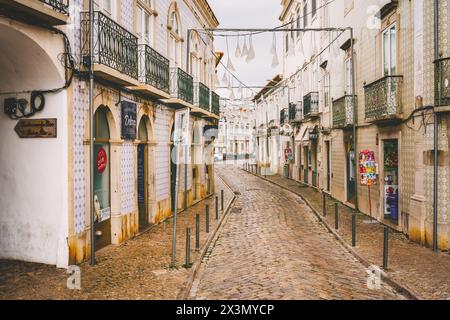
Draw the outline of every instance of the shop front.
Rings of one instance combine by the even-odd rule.
[[[389,139],[387,140],[383,140],[383,186],[383,213],[384,219],[387,219],[396,224],[398,224],[399,218],[399,166],[398,139]]]
[[[95,249],[98,250],[110,244],[111,244],[111,218],[110,165],[110,132],[107,117],[109,111],[106,107],[100,106],[95,113],[94,118],[94,135],[95,139],[94,146],[94,172],[93,187],[94,215]]]

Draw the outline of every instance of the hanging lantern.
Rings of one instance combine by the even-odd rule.
[[[244,58],[248,55],[249,52],[248,49],[246,41],[246,36],[244,36],[244,45],[241,53],[241,57]]]

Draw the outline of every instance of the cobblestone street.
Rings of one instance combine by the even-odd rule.
[[[189,271],[181,267],[185,258],[185,229],[188,225],[191,229],[191,261],[198,259],[199,253],[194,250],[195,240],[195,214],[200,212],[201,222],[200,244],[204,245],[208,235],[205,231],[205,203],[210,203],[210,236],[218,223],[214,218],[214,198],[211,197],[180,213],[177,220],[177,269],[170,269],[171,257],[172,219],[167,220],[153,227],[149,230],[117,246],[111,245],[97,252],[95,266],[91,266],[87,263],[81,265],[81,290],[69,290],[66,285],[68,276],[66,270],[47,265],[8,260],[0,260],[0,299],[153,299],[176,299],[178,293],[188,279]],[[216,179],[216,190],[224,189],[224,199],[225,205],[230,201],[233,195],[229,189],[225,187],[220,179]]]
[[[349,253],[319,222],[309,207],[297,196],[243,171],[232,165],[219,167],[219,171],[226,181],[239,195],[220,232],[203,260],[199,274],[193,284],[190,294],[190,299],[402,299],[405,298],[383,282],[381,290],[369,290],[366,285],[367,277],[366,268]]]

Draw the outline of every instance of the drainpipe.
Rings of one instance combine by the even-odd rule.
[[[94,38],[94,1],[90,0],[89,3],[89,131],[90,129],[89,138],[89,143],[90,147],[89,154],[89,159],[90,177],[89,175],[90,195],[90,238],[91,242],[90,259],[90,264],[93,265],[95,264],[95,236],[94,223],[95,225],[94,216],[94,200],[93,202],[94,194],[94,185],[94,172],[94,130],[93,126],[94,122],[94,104],[93,106],[94,90],[93,54]]]
[[[433,196],[433,248],[434,252],[438,252],[438,237],[437,233],[438,223],[438,158],[438,133],[439,135],[438,126],[439,116],[437,112],[434,112],[434,167]],[[439,58],[439,13],[438,0],[434,0],[434,51],[435,65]],[[440,87],[438,90],[438,95],[437,104],[435,98],[435,105],[440,106]]]
[[[187,155],[189,146],[188,147],[187,143],[184,149],[184,187],[184,209],[187,209],[187,190],[188,184],[187,179],[188,173],[187,175],[188,165],[187,163],[188,159]],[[187,46],[186,59],[186,71],[189,75],[190,71],[190,66],[189,62],[190,56],[190,37],[191,29],[187,29],[187,38],[186,42]],[[190,122],[190,119],[187,119],[188,123]],[[200,97],[197,98],[200,99]]]

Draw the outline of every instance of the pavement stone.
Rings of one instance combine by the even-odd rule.
[[[384,282],[380,290],[368,290],[366,268],[342,246],[340,242],[322,225],[309,207],[297,196],[245,172],[232,165],[225,165],[216,168],[234,191],[240,194],[235,202],[234,206],[243,209],[239,212],[232,210],[202,264],[195,288],[191,289],[191,299],[318,299],[404,299],[404,297]]]

